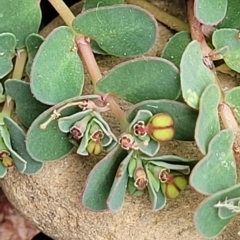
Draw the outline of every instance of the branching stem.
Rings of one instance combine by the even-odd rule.
[[[75,40],[82,59],[86,67],[89,74],[94,87],[94,92],[97,93],[96,86],[97,82],[102,78],[102,75],[94,56],[91,49],[90,44],[90,40],[86,37],[80,34],[76,34],[76,38]],[[63,19],[66,24],[67,24],[70,28],[75,17],[70,10],[65,4],[62,0],[48,0]],[[107,102],[109,108],[117,119],[118,119],[121,125],[121,128],[126,125],[125,114],[123,110],[120,107],[114,100],[115,99],[110,99],[110,103],[108,98],[107,100],[106,98],[106,104]]]
[[[72,28],[72,23],[75,17],[74,15],[65,3],[61,0],[48,0],[55,9],[59,14],[63,20],[66,24],[68,26],[71,28]]]

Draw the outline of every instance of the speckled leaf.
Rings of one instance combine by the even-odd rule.
[[[179,67],[182,55],[187,46],[191,41],[191,37],[189,32],[183,31],[178,33],[177,33],[171,37],[165,46],[162,53],[162,57],[172,62],[178,67]]]
[[[188,45],[183,54],[180,65],[180,73],[182,92],[184,100],[186,101],[188,105],[198,110],[199,100],[201,95],[203,91],[209,84],[214,82],[215,80],[214,74],[204,65],[203,60],[202,52],[200,44],[194,40]]]
[[[208,150],[208,147],[209,143],[214,136],[220,131],[220,123],[218,113],[218,106],[220,102],[221,94],[219,88],[214,84],[210,84],[204,91],[201,96],[199,106],[199,113],[198,118],[196,123],[195,134],[195,140],[200,151],[204,154],[206,154]]]
[[[238,213],[235,212],[231,209],[229,209],[225,207],[219,207],[218,210],[218,216],[222,219],[226,219],[234,216]],[[236,197],[238,198],[234,198],[228,199],[227,197],[224,201],[220,201],[224,206],[224,203],[228,203],[225,205],[229,204],[227,205],[229,206],[231,202],[231,206],[232,205],[238,208],[239,208],[240,197]]]
[[[219,218],[218,212],[218,208],[214,207],[219,201],[223,202],[226,198],[228,199],[235,198],[240,196],[240,184],[234,186],[218,192],[210,196],[203,201],[196,210],[194,217],[194,219],[195,225],[199,232],[206,238],[211,238],[215,237],[221,233],[230,222],[232,219],[232,217],[225,219],[223,219]]]
[[[123,204],[127,186],[128,178],[128,169],[127,171],[128,164],[132,156],[133,152],[132,150],[127,156],[120,164],[117,170],[114,181],[111,188],[107,201],[107,206],[109,210],[114,211],[120,210],[120,209],[122,205]]]
[[[233,153],[232,147],[234,139],[234,135],[231,130],[227,129],[228,130],[223,130],[216,135],[210,142],[207,155],[203,159],[198,162],[192,171],[189,181],[191,186],[199,192],[208,195],[229,187],[235,185],[237,177],[235,159]]]
[[[2,178],[7,174],[7,170],[5,166],[4,167],[1,161],[0,162],[0,178]]]
[[[39,0],[20,0],[14,1],[4,0],[0,0],[0,33],[7,32],[13,33],[17,39],[17,49],[25,47],[25,40],[28,35],[32,33],[37,33],[41,22],[41,10],[39,4]]]
[[[127,155],[127,152],[122,149],[118,146],[99,162],[97,163],[91,171],[86,181],[85,187],[83,192],[81,201],[82,201],[83,206],[91,210],[96,211],[103,211],[109,209],[106,202],[108,198],[115,176],[119,165],[122,161]]]
[[[233,112],[238,122],[240,123],[240,87],[234,87],[225,94],[225,100],[228,105],[232,108],[233,108]]]
[[[13,34],[9,33],[3,33],[1,34],[0,35],[0,75],[0,79],[7,75],[13,68],[12,58],[14,57],[16,44],[17,44],[16,38]],[[0,11],[1,13],[1,9]],[[1,0],[0,1],[1,3]]]
[[[139,7],[121,4],[121,5],[102,7],[95,9],[88,10],[77,16],[73,22],[73,27],[75,31],[84,35],[88,36],[96,41],[100,47],[109,54],[123,57],[138,56],[148,52],[153,46],[155,42],[157,33],[157,24],[154,18],[146,11]]]
[[[16,79],[10,79],[5,82],[5,87],[7,94],[9,94],[15,101],[16,107],[16,111],[17,115],[20,120],[26,127],[30,127],[31,124],[41,113],[49,108],[49,106],[42,103],[36,100],[31,92],[30,88],[30,84],[26,82],[20,81]]]
[[[90,46],[91,44],[91,48],[93,52],[98,54],[107,55],[107,52],[106,52],[100,48],[100,47],[96,41],[92,40],[91,39]]]
[[[46,104],[53,105],[69,98],[81,95],[84,79],[84,72],[82,63],[75,48],[75,44],[74,40],[75,36],[73,31],[69,28],[65,26],[61,26],[52,31],[40,47],[36,55],[32,66],[30,86],[33,94],[38,100]]]
[[[45,130],[40,129],[40,125],[46,122],[50,117],[53,113],[54,110],[64,105],[69,102],[73,102],[78,101],[82,99],[88,99],[94,96],[79,96],[81,97],[76,97],[62,102],[50,108],[41,114],[34,120],[27,133],[26,140],[26,144],[27,150],[31,157],[36,160],[44,162],[49,161],[57,160],[68,154],[72,150],[73,146],[69,141],[67,133],[64,133],[59,130],[57,120],[53,120],[47,127]],[[77,106],[73,106],[66,109],[61,112],[61,116],[69,116],[81,110]]]
[[[220,28],[232,28],[239,29],[240,31],[240,20],[239,22],[240,16],[240,6],[239,2],[236,2],[236,0],[228,0],[227,12],[224,19],[219,23],[217,27]]]
[[[239,30],[235,29],[221,29],[214,31],[212,38],[212,42],[214,46],[216,49],[227,48],[227,52],[223,57],[224,60],[227,65],[234,70],[240,73],[240,39]]]
[[[155,191],[153,184],[150,180],[148,183],[147,189],[148,188],[149,195],[152,206],[152,210],[156,210],[155,211],[162,209],[165,206],[166,202],[166,198],[163,194],[161,190],[159,191]],[[151,179],[150,172],[146,164],[145,169],[148,179]]]
[[[85,0],[83,8],[85,10],[87,10],[91,8],[98,8],[104,6],[108,6],[116,4],[123,4],[124,2],[124,0],[100,0],[102,1],[96,0]]]
[[[202,24],[209,25],[215,25],[219,23],[225,17],[227,10],[228,4],[228,0],[219,0],[215,1],[203,0],[195,0],[194,8],[194,12],[196,17]]]
[[[23,130],[10,118],[5,118],[4,121],[6,125],[8,128],[11,138],[11,144],[14,151],[26,161],[26,167],[24,171],[25,174],[33,174],[38,172],[42,169],[43,165],[43,163],[33,160],[29,155],[26,149],[25,138],[25,134]]]
[[[145,109],[150,111],[154,114],[153,115],[161,112],[170,114],[173,118],[175,127],[175,132],[174,139],[188,141],[192,141],[194,138],[194,133],[195,125],[197,117],[197,111],[189,107],[185,104],[178,102],[170,100],[147,100],[133,106],[130,110],[128,114],[127,119],[130,123],[133,120],[136,114],[139,109]]]
[[[167,60],[159,58],[150,57],[148,58],[142,58],[125,62],[118,65],[114,68],[105,76],[98,82],[97,87],[99,91],[106,93],[110,93],[115,94],[124,99],[132,103],[137,103],[144,100],[151,99],[176,99],[180,94],[180,88],[179,71],[172,63]]]
[[[33,60],[40,46],[43,42],[44,40],[44,38],[40,35],[33,33],[28,36],[25,42],[26,43],[26,47],[28,54],[28,60],[26,66],[26,72],[29,76],[30,74],[31,69],[33,61]]]

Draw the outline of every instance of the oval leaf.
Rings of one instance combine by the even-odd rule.
[[[137,114],[138,110],[143,109],[150,110],[153,114],[153,115],[161,112],[170,114],[172,117],[174,121],[175,128],[175,132],[174,139],[180,140],[191,141],[194,139],[194,133],[195,125],[197,117],[197,111],[196,111],[189,107],[185,104],[178,102],[170,100],[148,100],[135,105],[130,110],[127,117],[128,122],[131,122]]]
[[[31,75],[31,81],[30,83],[32,92],[38,100],[46,104],[53,105],[69,98],[77,96],[81,94],[84,80],[84,72],[82,63],[75,48],[74,33],[69,27],[62,26],[55,29],[45,40],[40,47],[36,55],[32,66]]]
[[[16,38],[13,34],[9,33],[4,33],[0,34],[0,75],[0,79],[7,75],[13,68],[13,66],[12,59],[15,53],[15,49],[17,42]]]
[[[16,36],[17,40],[17,49],[25,47],[25,40],[28,35],[32,33],[37,33],[41,22],[41,10],[39,4],[39,0],[20,0],[14,1],[4,0],[0,0],[0,19],[1,17],[0,26],[0,33],[4,32],[8,32],[12,33]]]
[[[240,184],[234,186],[224,190],[218,192],[210,196],[203,201],[196,210],[194,217],[194,219],[195,225],[199,232],[206,238],[211,238],[215,237],[223,231],[225,227],[229,224],[232,219],[232,217],[225,219],[223,219],[219,218],[218,214],[218,210],[219,209],[214,206],[221,201],[221,202],[227,199],[235,198],[240,196]]]
[[[119,165],[122,161],[127,155],[127,152],[118,146],[112,151],[108,155],[95,165],[88,176],[84,189],[81,200],[83,206],[91,210],[96,211],[102,211],[108,209],[106,201],[107,201],[114,179]]]
[[[49,108],[49,106],[42,103],[36,100],[33,95],[30,89],[30,84],[26,82],[20,81],[16,79],[10,79],[5,82],[5,89],[8,95],[10,95],[15,101],[16,107],[16,111],[17,115],[20,120],[26,127],[30,127],[31,124],[41,113]]]
[[[216,49],[227,48],[227,52],[223,57],[224,60],[227,65],[234,70],[240,73],[240,60],[239,62],[240,56],[240,39],[239,30],[235,29],[220,29],[215,31],[214,32],[212,38],[212,42],[214,46]]]
[[[26,161],[26,167],[24,171],[25,174],[33,174],[38,172],[42,169],[43,165],[43,163],[39,162],[36,161],[31,158],[26,149],[25,138],[25,134],[23,130],[10,118],[4,118],[4,121],[6,125],[8,128],[11,138],[11,144],[14,151]]]
[[[228,0],[219,0],[215,1],[203,0],[195,0],[194,9],[194,11],[195,15],[199,22],[206,25],[215,25],[219,23],[225,17],[227,10],[228,4]]]
[[[214,74],[204,65],[203,60],[202,51],[199,42],[194,40],[188,45],[183,54],[180,65],[180,71],[181,85],[183,97],[187,104],[193,108],[198,109],[199,101],[201,95],[203,91],[210,83],[214,83],[215,79]]]
[[[30,74],[31,69],[33,61],[33,60],[41,44],[43,43],[44,39],[42,36],[34,33],[28,36],[25,42],[26,43],[26,47],[28,54],[28,60],[26,66],[26,72],[29,76]]]
[[[195,134],[195,139],[198,147],[200,151],[204,154],[206,154],[208,150],[208,147],[209,143],[214,136],[220,131],[220,123],[218,113],[218,106],[220,102],[221,94],[219,88],[214,84],[210,84],[204,91],[201,96],[200,100],[199,109],[199,113],[198,118],[196,123]]]
[[[7,125],[1,125],[0,128],[1,137],[2,137],[7,148],[11,154],[11,158],[13,159],[14,164],[19,172],[22,173],[25,171],[27,164],[27,163],[12,147],[10,136],[9,132],[6,126]]]
[[[232,28],[239,29],[240,31],[240,20],[239,22],[240,16],[240,5],[238,4],[236,4],[236,0],[228,0],[227,12],[224,19],[223,20],[217,27],[220,28]]]
[[[144,100],[151,99],[177,99],[180,94],[180,87],[179,72],[177,68],[170,62],[164,59],[151,57],[147,58],[142,58],[135,60],[131,60],[118,65],[114,68],[104,77],[98,82],[97,87],[99,91],[106,93],[110,93],[115,94],[124,99],[132,103],[137,103]]]
[[[240,123],[240,87],[235,87],[228,91],[225,95],[225,101],[232,109],[233,107],[233,111],[234,115],[239,123]]]
[[[78,15],[73,22],[73,27],[75,31],[89,37],[97,42],[97,43],[103,50],[112,55],[125,57],[142,55],[150,50],[153,46],[155,42],[157,33],[157,24],[154,18],[146,11],[139,7],[123,4],[114,6],[102,7],[86,11],[82,14]]]
[[[163,194],[161,190],[157,191],[155,191],[152,181],[151,180],[148,182],[148,186],[147,186],[151,203],[152,205],[152,210],[156,210],[155,211],[162,209],[165,206],[166,202],[166,198]],[[151,174],[146,164],[145,169],[148,179],[151,179]]]
[[[227,188],[236,184],[236,179],[237,179],[235,158],[234,157],[232,147],[234,139],[234,135],[232,131],[228,129],[229,130],[223,130],[214,137],[209,144],[209,148],[208,153],[203,159],[198,162],[192,171],[189,181],[190,185],[194,188],[199,192],[207,195],[215,193],[223,189]]]
[[[172,37],[169,40],[165,46],[162,53],[162,57],[172,62],[178,67],[179,67],[182,55],[187,46],[191,41],[191,37],[189,32],[183,31],[178,33],[177,33]]]
[[[132,150],[127,156],[120,164],[117,170],[114,181],[111,188],[107,201],[107,205],[109,210],[114,211],[116,211],[120,209],[123,203],[126,191],[128,179],[128,164],[132,156],[133,152]]]

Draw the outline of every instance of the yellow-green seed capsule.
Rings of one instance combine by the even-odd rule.
[[[172,117],[169,114],[165,113],[159,113],[151,117],[147,125],[148,133],[154,140],[159,142],[163,142],[171,140],[174,136],[175,131],[174,128],[174,121]]]

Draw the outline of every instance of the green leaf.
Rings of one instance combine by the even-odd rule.
[[[194,135],[195,125],[197,117],[197,111],[189,107],[185,104],[178,102],[170,100],[147,100],[133,106],[130,110],[127,116],[127,121],[130,122],[133,120],[137,112],[141,109],[145,109],[151,111],[154,115],[161,112],[170,114],[174,121],[175,131],[174,139],[187,141],[191,141],[194,139]]]
[[[154,158],[148,159],[144,158],[144,160],[148,160],[148,163],[151,164],[162,167],[163,168],[180,172],[183,174],[188,175],[190,172],[190,167],[187,165],[168,163],[167,162],[159,161],[154,160]]]
[[[239,205],[240,197],[236,197],[238,198],[234,198],[228,199],[227,197],[224,201],[220,202],[222,201],[219,202],[222,207],[219,207],[218,210],[218,216],[222,219],[226,219],[232,217],[233,217],[238,213],[234,211],[234,210],[230,208],[231,209],[227,208],[231,206],[234,207],[239,210]]]
[[[91,39],[90,44],[91,48],[93,52],[98,54],[107,55],[107,52],[106,52],[100,48],[100,47],[96,41],[92,40]]]
[[[232,69],[240,73],[240,39],[239,30],[235,29],[220,29],[215,31],[214,32],[212,38],[212,42],[215,48],[218,50],[225,48],[227,49],[227,53],[223,56],[223,58],[226,64]]]
[[[61,131],[66,133],[69,132],[71,127],[78,121],[79,121],[85,117],[85,116],[90,115],[90,113],[94,110],[90,109],[85,110],[80,112],[78,112],[69,116],[59,118],[58,121],[58,126]],[[91,119],[91,117],[89,117],[88,122],[87,120],[86,125]]]
[[[233,107],[233,111],[234,115],[239,123],[240,123],[240,87],[235,87],[231,89],[225,94],[225,101],[232,109]]]
[[[183,31],[178,33],[177,33],[171,37],[165,46],[162,53],[162,57],[172,62],[178,67],[179,67],[182,55],[187,46],[191,41],[191,36],[189,32]]]
[[[11,137],[11,141],[12,149],[21,157],[27,162],[26,167],[24,171],[25,174],[33,174],[39,172],[43,167],[43,163],[39,162],[36,161],[31,158],[26,149],[25,138],[25,134],[21,128],[10,118],[4,118],[4,121],[6,125],[7,126]]]
[[[137,103],[144,100],[151,99],[177,99],[180,94],[180,87],[179,72],[177,68],[170,62],[164,59],[151,57],[146,58],[142,58],[125,62],[118,65],[114,68],[105,76],[98,82],[97,87],[99,91],[106,93],[110,93],[115,94],[124,99],[132,103]]]
[[[36,160],[44,162],[47,161],[52,161],[60,159],[66,155],[72,150],[73,146],[69,141],[68,134],[60,131],[57,120],[52,120],[44,130],[40,128],[40,125],[46,122],[50,117],[53,113],[53,111],[61,107],[70,102],[75,102],[84,99],[89,99],[97,97],[89,94],[89,96],[81,96],[66,100],[50,108],[37,117],[33,122],[29,129],[27,133],[26,140],[26,144],[27,150],[31,157]],[[77,106],[73,106],[65,109],[61,112],[61,116],[68,116],[80,111],[80,110]]]
[[[26,66],[26,72],[29,76],[30,74],[31,69],[33,61],[33,60],[41,44],[43,43],[44,39],[42,36],[34,33],[32,34],[30,34],[26,39],[25,44],[26,42],[26,47],[28,54],[28,60]]]
[[[0,67],[1,65],[0,72],[0,79],[7,75],[13,68],[12,58],[14,57],[15,49],[17,42],[16,38],[13,34],[9,33],[3,33],[1,34],[0,35]],[[0,24],[1,26],[1,22],[0,20]],[[0,11],[1,13],[1,9]],[[1,0],[0,1],[1,3]]]
[[[81,95],[84,81],[84,72],[82,63],[75,48],[75,44],[74,40],[75,36],[74,32],[69,28],[65,26],[61,26],[52,31],[40,47],[36,55],[32,66],[31,75],[31,81],[30,83],[32,92],[36,98],[38,100],[46,104],[53,105],[69,98]]]
[[[236,4],[236,0],[228,0],[227,12],[224,19],[223,20],[217,27],[220,28],[232,28],[239,29],[240,31],[240,20],[239,22],[240,14],[240,5],[238,4]]]
[[[8,95],[9,94],[15,101],[16,107],[16,111],[17,115],[20,120],[26,127],[30,127],[31,124],[41,113],[49,108],[49,106],[42,103],[36,100],[31,92],[29,83],[25,82],[15,79],[10,79],[5,82],[5,89]]]
[[[147,187],[149,192],[149,196],[152,204],[152,210],[154,210],[156,211],[161,209],[165,206],[166,202],[166,198],[163,194],[161,190],[159,191],[155,191],[154,186],[152,182],[153,181],[149,181]],[[148,179],[151,179],[151,173],[146,164],[145,169]]]
[[[206,154],[208,150],[208,147],[209,143],[214,136],[220,131],[220,123],[218,113],[218,106],[220,102],[221,94],[219,89],[216,84],[211,84],[207,87],[206,87],[200,98],[199,111],[198,119],[197,119],[195,131],[195,139],[198,147],[200,151],[204,154]]]
[[[147,161],[151,160],[156,161],[163,161],[168,163],[177,164],[182,164],[192,166],[199,160],[195,159],[192,159],[184,158],[174,155],[156,155],[153,157],[142,157],[143,160],[147,160]]]
[[[3,165],[1,161],[0,162],[0,178],[3,178],[7,173],[7,168],[4,166]]]
[[[25,45],[25,40],[28,35],[32,33],[37,33],[41,22],[41,10],[39,4],[39,0],[20,0],[14,1],[4,0],[0,0],[0,20],[1,18],[0,25],[0,33],[7,32],[13,33],[17,39],[17,49],[23,48]]]
[[[14,164],[19,172],[22,173],[24,173],[25,170],[27,165],[27,162],[12,148],[10,136],[9,132],[6,126],[7,125],[1,125],[0,128],[1,137],[2,137],[7,148],[11,154],[11,158],[13,159]]]
[[[157,33],[157,24],[155,19],[146,11],[139,7],[121,4],[113,6],[101,7],[89,10],[77,16],[73,22],[73,29],[77,32],[87,36],[96,41],[101,48],[109,54],[122,57],[139,56],[144,54],[152,48],[155,42]]]
[[[124,0],[100,0],[102,1],[96,0],[85,0],[83,7],[83,10],[87,10],[91,8],[98,8],[104,6],[108,6],[116,4],[123,4],[124,2]]]
[[[195,0],[194,11],[195,15],[199,22],[206,25],[215,25],[219,23],[225,17],[227,10],[228,4],[228,0],[219,0],[215,1],[203,0]]]
[[[85,188],[82,197],[82,202],[83,206],[91,210],[96,211],[101,211],[109,209],[106,202],[107,201],[114,179],[119,165],[122,161],[127,155],[127,152],[122,149],[118,146],[99,162],[96,164],[90,173],[86,181]]]
[[[127,170],[128,164],[133,154],[133,151],[131,151],[127,156],[120,164],[117,170],[114,181],[111,188],[107,201],[107,206],[110,211],[116,211],[120,209],[124,201],[128,179],[128,168]]]
[[[200,44],[194,39],[187,47],[183,53],[180,65],[180,74],[182,91],[184,100],[186,101],[188,105],[198,110],[199,100],[201,95],[203,91],[210,83],[214,83],[215,79],[214,75],[210,69],[204,65],[203,60],[202,52]]]
[[[206,195],[215,193],[220,190],[225,189],[236,184],[237,175],[236,170],[236,165],[232,147],[234,139],[234,135],[231,130],[227,129],[228,130],[223,130],[216,135],[210,142],[207,155],[203,159],[198,162],[192,171],[189,181],[191,186],[201,193]]]
[[[228,199],[235,198],[240,196],[240,184],[234,186],[227,189],[225,189],[214,194],[205,199],[199,206],[196,210],[194,217],[194,219],[195,225],[199,232],[206,238],[211,238],[215,237],[221,233],[230,222],[232,219],[232,217],[225,219],[223,219],[219,218],[218,212],[218,208],[214,207],[219,201],[223,202],[226,198]]]

